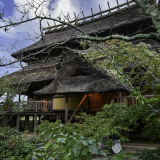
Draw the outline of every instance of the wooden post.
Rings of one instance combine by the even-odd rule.
[[[55,20],[54,23],[55,27],[57,30],[57,26]]]
[[[36,134],[37,126],[37,114],[35,114],[34,125],[34,134]]]
[[[38,122],[40,125],[41,116],[40,114],[39,118],[39,122]]]
[[[32,127],[34,128],[34,117],[33,115]]]
[[[111,13],[111,10],[109,2],[107,2],[109,10],[109,13]]]
[[[15,128],[18,132],[19,131],[19,127],[20,119],[20,115],[18,113],[16,120],[16,124]]]
[[[108,104],[108,94],[106,92],[105,97],[105,103]]]
[[[19,102],[21,102],[21,94],[19,94]]]
[[[77,18],[78,20],[78,18],[74,12],[75,20],[75,25],[79,24],[78,23]]]
[[[25,126],[24,131],[30,130],[29,129],[29,116],[25,116]]]
[[[91,9],[92,17],[94,20],[93,12],[92,8]]]
[[[117,2],[118,9],[120,9],[118,0],[116,0]]]
[[[101,6],[99,4],[100,15],[102,16]]]
[[[84,12],[82,10],[83,20],[83,21],[87,21],[85,19]]]
[[[65,114],[65,123],[69,122],[68,121],[68,95],[66,95],[66,101]]]
[[[7,116],[4,116],[3,126],[6,127],[7,125]]]
[[[127,0],[127,7],[129,7],[129,1]]]

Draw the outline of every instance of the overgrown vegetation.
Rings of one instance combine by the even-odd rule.
[[[143,123],[144,127],[140,129],[145,133],[152,137],[152,139],[156,138],[160,138],[159,133],[159,123],[160,119],[158,114],[154,114],[149,111],[145,105],[139,104],[128,107],[126,104],[122,103],[118,104],[117,103],[113,103],[104,106],[102,112],[97,112],[97,115],[87,115],[85,112],[75,118],[79,119],[84,123],[74,123],[62,124],[60,120],[59,120],[54,123],[50,123],[47,121],[43,121],[38,127],[38,132],[42,141],[32,139],[31,141],[25,141],[20,134],[20,133],[8,127],[0,128],[0,144],[1,159],[6,159],[10,160],[19,159],[26,159],[30,160],[33,158],[38,160],[51,159],[55,160],[59,159],[64,160],[80,160],[85,159],[91,160],[99,156],[104,156],[106,160],[112,153],[111,148],[113,144],[113,140],[118,139],[122,141],[126,141],[128,139],[122,134],[126,131],[133,131],[139,127],[139,123]],[[143,160],[147,155],[151,157],[159,157],[159,149],[153,151],[145,151],[141,153],[138,153],[139,158]],[[113,155],[114,159],[128,159],[134,155],[125,152],[121,152],[117,155]],[[153,107],[159,107],[160,100],[158,98],[155,102],[155,100],[148,100],[148,103],[152,103]],[[39,149],[33,150],[37,147],[34,145],[38,143],[41,142],[41,146],[44,146],[44,149],[37,150]],[[156,130],[147,130],[148,126],[155,128],[157,126]]]
[[[31,154],[34,148],[35,150],[36,146],[33,142],[34,141],[26,141],[20,132],[17,131],[12,128],[8,127],[0,127],[0,159],[3,160],[22,160],[26,159],[26,160],[30,158],[31,160]]]

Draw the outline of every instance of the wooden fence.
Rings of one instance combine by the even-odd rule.
[[[128,106],[133,105],[138,103],[139,101],[136,97],[136,96],[129,97],[127,96],[123,96],[121,97],[115,97],[114,100],[115,103],[122,103],[122,102],[127,104]],[[154,96],[156,95],[144,95],[145,98],[149,99],[155,97],[159,97],[160,99],[160,95]]]
[[[87,16],[85,16],[83,10],[82,12],[82,16],[84,16],[80,18],[74,14],[75,17],[73,21],[68,14],[68,16],[65,16],[65,18],[60,24],[56,24],[54,21],[55,25],[54,26],[50,26],[48,22],[48,27],[43,28],[43,30],[58,29],[65,28],[71,25],[74,25],[81,24],[87,21],[98,17],[102,17],[103,15],[107,16],[105,15],[110,15],[110,14],[115,12],[123,8],[129,8],[129,6],[132,6],[136,4],[132,1],[134,0],[126,0],[126,2],[122,4],[119,4],[118,0],[116,0],[117,4],[116,6],[111,8],[109,3],[108,1],[106,5],[108,5],[108,9],[103,11],[102,12],[100,4],[99,7],[100,12],[94,14],[93,11],[92,7],[91,10],[91,15]]]

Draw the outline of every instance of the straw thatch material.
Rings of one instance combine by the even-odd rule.
[[[57,74],[57,72],[55,64],[49,63],[50,62],[45,63],[45,64],[42,68],[42,61],[40,61],[40,62],[32,64],[29,64],[31,65],[25,67],[22,69],[13,73],[9,74],[8,77],[14,77],[14,82],[12,82],[12,85],[21,84],[31,83],[36,82],[46,81],[55,79],[55,78]]]
[[[68,61],[61,66],[61,67],[58,71],[57,78],[47,86],[38,91],[34,92],[34,94],[39,95],[45,95],[60,94],[85,93],[103,92],[116,91],[128,91],[128,89],[114,78],[115,77],[110,75],[106,72],[102,71],[100,71],[81,58],[77,56]]]
[[[106,31],[110,32],[111,28],[115,33],[121,33],[119,34],[126,32],[126,26],[127,28],[132,27],[130,28],[137,27],[136,30],[136,32],[139,28],[139,26],[142,27],[144,23],[145,24],[147,23],[148,24],[150,20],[149,20],[147,16],[142,13],[140,9],[136,6],[134,6],[134,7],[122,9],[118,11],[113,14],[104,16],[100,18],[94,19],[85,23],[79,25],[80,29],[84,30],[87,34],[98,33],[102,32],[106,32]],[[12,54],[13,57],[18,58],[21,54],[26,55],[26,54],[30,54],[39,50],[47,46],[60,42],[67,40],[72,36],[79,35],[81,35],[81,33],[75,29],[73,28],[68,27],[68,28],[61,29],[56,31],[49,32],[48,34],[46,33],[43,38],[43,41],[42,39],[35,43],[31,45]],[[142,23],[139,25],[137,25],[137,23]]]

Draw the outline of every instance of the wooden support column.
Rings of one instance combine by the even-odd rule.
[[[41,120],[41,115],[39,116],[39,120],[38,124],[40,124]]]
[[[29,129],[29,116],[25,116],[25,124],[24,131],[30,130]]]
[[[65,114],[65,123],[69,122],[68,121],[68,95],[66,95],[66,101]]]
[[[35,114],[34,123],[34,134],[36,134],[37,126],[37,114]]]
[[[3,125],[5,128],[7,125],[7,116],[4,116]]]
[[[19,102],[21,102],[21,94],[19,94]]]
[[[19,127],[20,119],[20,115],[18,113],[16,120],[16,124],[15,128],[18,132],[19,131]]]
[[[34,129],[34,117],[33,115],[32,126]]]
[[[106,93],[105,96],[105,104],[109,103],[108,102],[108,93]]]

